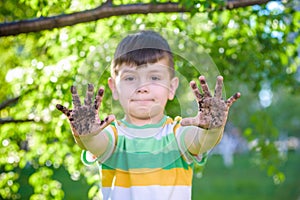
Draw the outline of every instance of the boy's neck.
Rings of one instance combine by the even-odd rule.
[[[156,124],[160,122],[164,117],[164,115],[162,115],[154,117],[142,119],[136,118],[126,115],[125,117],[125,121],[127,121],[127,122],[136,126],[142,126],[150,124]]]

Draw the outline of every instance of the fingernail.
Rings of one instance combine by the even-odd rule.
[[[191,82],[191,85],[192,89],[196,89],[197,87],[196,83],[195,82]]]
[[[202,84],[203,80],[205,83],[205,76],[201,75],[199,78],[199,79]]]
[[[56,108],[61,111],[63,110],[63,106],[59,104],[56,104]]]
[[[71,93],[76,93],[77,91],[76,92],[76,87],[72,85],[71,88]]]
[[[104,92],[104,88],[103,90],[102,88],[98,90],[98,95],[101,96],[102,96]]]
[[[180,125],[181,123],[181,126],[185,126],[186,124],[186,122],[185,121],[181,121]]]
[[[234,96],[235,99],[237,99],[242,95],[240,93],[236,93]]]
[[[93,84],[88,83],[90,84],[88,84],[88,89],[89,91],[93,91],[94,89],[94,88]]]

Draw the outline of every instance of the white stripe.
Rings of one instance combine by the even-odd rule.
[[[162,137],[169,135],[167,134],[173,134],[173,129],[176,124],[174,122],[173,124],[169,124],[165,125],[165,127],[152,128],[144,129],[138,129],[126,127],[118,126],[120,125],[116,124],[116,127],[118,131],[118,135],[120,136],[124,136],[127,138],[132,139],[137,137],[140,138],[147,138],[149,137],[154,138],[161,141]],[[143,132],[142,134],[140,133]]]
[[[135,187],[127,188],[119,187],[115,187],[113,191],[109,188],[102,188],[103,196],[103,200],[158,200],[190,200],[191,198],[191,187],[189,186],[133,186]]]

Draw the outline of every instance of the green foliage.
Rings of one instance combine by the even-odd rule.
[[[36,170],[29,179],[35,193],[30,199],[62,199],[64,195],[61,183],[53,178],[53,171],[63,166],[75,180],[78,174],[84,175],[91,188],[89,194],[91,198],[99,189],[97,184],[99,177],[94,169],[88,169],[80,163],[80,149],[74,142],[67,120],[54,106],[58,103],[71,108],[71,96],[69,90],[71,85],[76,85],[81,96],[85,94],[87,83],[92,82],[96,87],[105,86],[106,89],[101,117],[112,112],[116,113],[121,117],[117,104],[111,99],[107,84],[109,73],[109,65],[118,41],[128,33],[139,29],[154,29],[164,34],[175,52],[175,65],[181,79],[180,88],[175,100],[168,105],[167,112],[171,115],[193,115],[196,106],[187,83],[201,74],[209,76],[210,87],[214,86],[214,79],[217,74],[223,74],[225,81],[226,97],[237,91],[242,92],[242,98],[233,106],[229,119],[243,130],[249,141],[258,138],[256,160],[276,182],[284,181],[284,176],[278,167],[282,160],[274,143],[282,132],[295,135],[299,132],[298,109],[286,113],[291,103],[296,105],[299,98],[299,57],[297,53],[300,37],[298,33],[300,16],[290,4],[282,5],[285,10],[271,11],[263,6],[250,7],[231,10],[219,10],[220,1],[180,1],[185,6],[191,2],[191,7],[196,8],[190,13],[165,13],[141,15],[137,14],[119,17],[112,17],[94,22],[80,24],[68,27],[40,32],[0,38],[0,68],[0,102],[20,95],[20,100],[0,110],[0,118],[32,119],[36,122],[0,124],[0,170],[0,196],[5,199],[22,199],[19,193],[19,175],[17,169],[30,165]],[[78,5],[69,0],[43,1],[0,1],[0,21],[8,21],[31,18],[38,16],[49,16],[93,8],[100,5],[103,1],[80,1]],[[271,106],[264,108],[260,105],[258,94],[266,82],[271,86],[274,96]],[[209,8],[209,12],[199,13]],[[128,2],[120,0],[119,4]],[[291,97],[292,92],[295,96]]]
[[[18,194],[18,190],[20,186],[17,182],[16,180],[19,178],[19,174],[16,173],[12,171],[8,173],[1,173],[0,178],[0,194],[2,198],[7,199],[17,199],[21,196]]]
[[[34,193],[30,198],[30,200],[34,200],[49,199],[62,199],[64,195],[64,193],[61,189],[61,183],[51,178],[53,174],[53,170],[50,169],[46,167],[41,167],[30,177],[29,182],[30,184],[35,186],[34,189]]]

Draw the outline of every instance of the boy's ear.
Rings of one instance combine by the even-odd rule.
[[[114,79],[110,77],[108,80],[108,84],[111,91],[112,91],[112,95],[114,100],[118,100],[118,93],[116,88],[115,81]]]
[[[169,96],[168,98],[169,100],[173,100],[175,96],[175,94],[179,84],[179,80],[178,77],[175,77],[171,80],[169,92]]]

